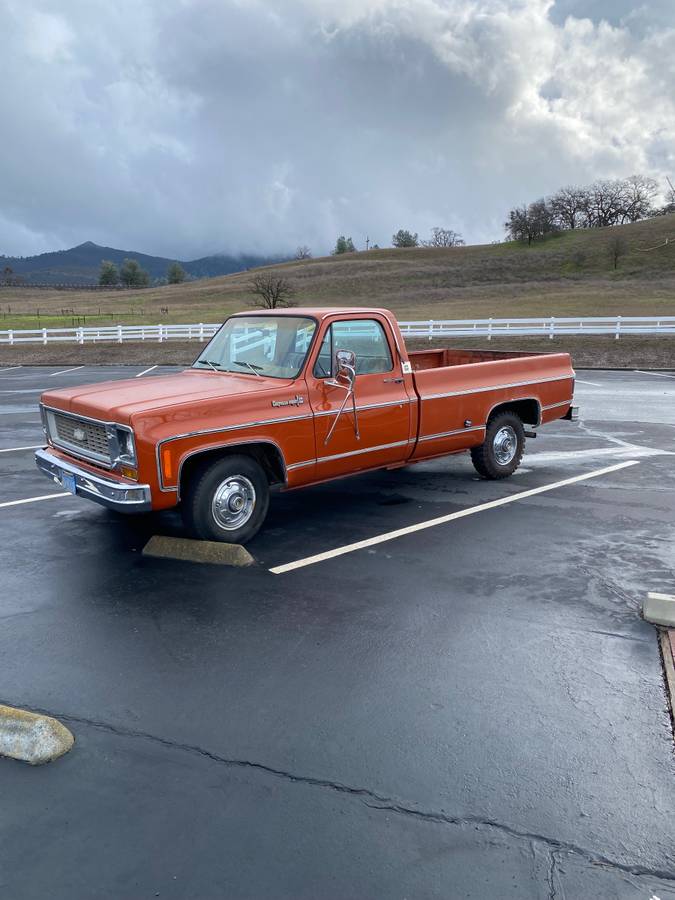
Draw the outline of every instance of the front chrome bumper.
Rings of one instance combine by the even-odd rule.
[[[38,469],[58,484],[64,485],[64,473],[74,478],[75,494],[87,498],[107,507],[123,512],[149,512],[152,507],[150,486],[145,484],[134,484],[113,478],[95,475],[75,464],[64,460],[52,453],[47,448],[36,451],[35,458]]]

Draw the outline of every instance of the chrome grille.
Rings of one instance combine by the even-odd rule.
[[[52,418],[55,433],[52,433],[52,437],[55,442],[64,444],[71,448],[80,450],[85,454],[90,455],[110,463],[110,455],[107,431],[104,425],[64,415],[54,412]]]

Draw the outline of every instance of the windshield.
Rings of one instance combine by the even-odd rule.
[[[234,316],[228,320],[205,348],[193,366],[200,369],[271,377],[289,379],[297,377],[303,366],[317,325],[312,319],[287,315],[274,317],[273,316]]]

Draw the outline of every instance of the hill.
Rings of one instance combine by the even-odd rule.
[[[295,285],[297,304],[386,306],[403,319],[431,319],[511,316],[675,314],[675,214],[624,226],[567,232],[531,246],[509,243],[442,249],[387,249],[272,265]],[[219,322],[229,313],[249,306],[251,272],[134,292],[70,293],[0,289],[0,328],[49,326],[106,322]],[[610,251],[615,238],[620,238],[625,249],[615,269]]]
[[[49,252],[29,257],[10,257],[0,256],[0,271],[6,267],[11,268],[14,275],[29,283],[54,284],[62,283],[87,285],[97,283],[101,260],[110,260],[119,266],[127,258],[135,258],[150,275],[151,280],[165,278],[169,264],[175,260],[132,251],[100,246],[92,242],[86,242],[68,250]],[[217,254],[190,261],[179,261],[187,273],[195,278],[214,277],[280,261],[283,257],[265,257],[253,255],[234,256]]]

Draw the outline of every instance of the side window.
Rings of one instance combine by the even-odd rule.
[[[321,378],[330,377],[332,373],[331,333],[331,328],[329,327],[324,338],[318,355],[314,367],[313,373],[315,378]]]
[[[356,355],[356,374],[373,374],[389,372],[393,367],[392,359],[388,343],[383,329],[380,323],[374,320],[335,321],[331,327],[333,334],[333,356],[338,349],[352,350]]]

